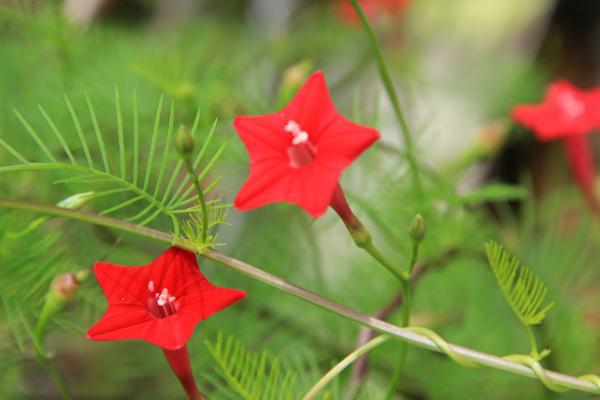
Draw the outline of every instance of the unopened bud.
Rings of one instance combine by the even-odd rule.
[[[187,128],[183,125],[181,125],[177,133],[175,141],[176,141],[176,148],[179,153],[183,156],[189,156],[193,152],[194,146],[194,142],[192,137]]]
[[[505,142],[508,131],[508,124],[501,121],[493,121],[483,126],[477,136],[477,146],[481,155],[488,157],[497,153],[501,148]]]
[[[63,303],[69,300],[74,296],[78,289],[80,285],[80,281],[79,281],[76,273],[65,273],[56,277],[53,281],[51,285],[50,291],[50,295],[56,300]]]
[[[285,70],[283,75],[282,84],[285,87],[289,89],[295,89],[299,88],[303,84],[313,68],[314,64],[311,60],[304,60],[292,65]]]
[[[94,195],[94,191],[84,192],[75,194],[66,198],[62,200],[56,204],[58,207],[76,210],[82,208]]]
[[[426,226],[425,221],[421,215],[417,214],[413,219],[409,227],[409,235],[414,242],[418,243],[422,242],[425,236],[426,232]]]
[[[303,60],[288,67],[283,73],[279,89],[278,98],[278,102],[282,105],[288,102],[304,83],[314,67],[314,63],[310,60]]]

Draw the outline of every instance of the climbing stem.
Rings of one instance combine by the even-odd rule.
[[[405,342],[401,342],[399,349],[398,361],[397,363],[389,385],[387,393],[385,398],[388,399],[392,398],[399,381],[406,362],[407,350],[407,346]],[[412,302],[411,297],[410,284],[410,280],[402,280],[402,294],[404,301],[402,306],[401,327],[407,327],[410,325],[411,309]]]
[[[498,369],[539,380],[541,375],[547,381],[563,387],[600,395],[600,379],[595,375],[587,375],[576,377],[542,369],[535,369],[517,360],[508,359],[440,341],[436,335],[437,341],[415,328],[402,328],[362,313],[327,299],[266,272],[248,263],[215,251],[207,251],[200,256],[243,274],[349,320],[408,343],[430,350],[440,352],[469,363]],[[68,218],[114,229],[163,242],[167,245],[173,243],[173,236],[168,233],[104,216],[47,205],[43,205],[22,201],[0,200],[0,208],[14,209]],[[194,252],[192,245],[178,241],[178,246]]]
[[[362,25],[368,37],[377,65],[379,73],[387,95],[393,109],[396,118],[401,128],[402,137],[406,147],[406,153],[413,179],[415,190],[418,197],[422,199],[423,193],[418,163],[414,150],[414,146],[409,126],[403,112],[390,75],[377,39],[367,19],[365,14],[357,0],[350,0],[353,6],[358,15]]]
[[[36,358],[38,362],[46,371],[53,383],[61,400],[69,400],[72,398],[67,384],[64,378],[47,354],[45,350],[43,340],[44,332],[52,312],[45,306],[36,326],[32,341],[35,349]]]
[[[191,158],[187,155],[183,155],[183,160],[186,168],[192,180],[201,208],[202,230],[202,242],[205,243],[208,236],[208,219],[206,202],[203,190],[202,189],[198,177],[195,172]]]
[[[341,373],[350,365],[362,356],[389,339],[390,337],[386,335],[381,335],[374,338],[357,348],[326,373],[309,391],[303,398],[302,400],[314,400],[324,388],[336,377]]]

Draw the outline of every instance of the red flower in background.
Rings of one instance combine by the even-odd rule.
[[[600,89],[589,91],[582,91],[565,81],[558,81],[549,85],[543,104],[535,105],[524,105],[516,106],[513,110],[513,116],[516,121],[533,130],[539,140],[543,141],[557,139],[563,139],[574,135],[587,133],[600,127]]]
[[[246,294],[242,291],[214,286],[200,273],[195,255],[188,251],[172,247],[148,265],[131,267],[121,266],[104,262],[95,263],[94,271],[108,301],[108,307],[103,316],[87,333],[88,338],[95,340],[112,340],[141,339],[158,346],[162,348],[167,360],[191,398],[198,399],[202,397],[196,388],[191,372],[188,352],[185,346],[197,324],[214,313],[242,299]]]
[[[248,178],[235,199],[234,206],[241,210],[249,210],[274,202],[284,201],[293,203],[303,208],[314,217],[322,215],[330,204],[340,176],[344,169],[379,137],[379,133],[374,129],[351,122],[338,113],[330,98],[324,77],[321,72],[315,72],[292,100],[281,112],[258,116],[243,116],[235,118],[234,125],[249,154],[250,160],[250,170]]]
[[[591,205],[595,208],[599,206],[594,187],[595,172],[593,154],[586,135],[596,129],[600,128],[600,89],[585,91],[577,88],[565,81],[558,81],[549,85],[544,102],[538,105],[521,105],[514,108],[512,114],[515,120],[533,131],[538,139],[542,141],[560,139],[564,140],[565,147],[574,176]]]
[[[402,16],[409,4],[409,0],[359,0],[358,2],[365,14],[368,20],[372,22],[383,15],[387,15],[398,18]],[[337,10],[342,20],[350,24],[357,25],[360,23],[359,17],[351,3],[350,0],[337,0]]]

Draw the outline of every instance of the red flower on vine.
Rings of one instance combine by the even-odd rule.
[[[516,121],[531,129],[539,140],[544,141],[563,139],[565,147],[574,176],[591,204],[595,209],[598,205],[594,188],[595,171],[593,155],[588,139],[585,135],[596,129],[600,128],[600,89],[586,91],[578,89],[566,81],[557,81],[549,85],[544,101],[538,105],[521,105],[514,108],[512,114]]]
[[[351,122],[338,113],[330,98],[324,77],[321,72],[316,72],[308,80],[288,105],[280,112],[258,116],[240,116],[235,118],[234,125],[249,154],[250,160],[250,170],[248,178],[235,199],[234,206],[241,210],[249,210],[274,202],[283,201],[293,203],[303,208],[314,217],[322,215],[327,209],[332,200],[341,173],[356,158],[375,141],[379,138],[379,133],[374,129]]]
[[[539,140],[543,141],[566,138],[574,135],[588,133],[593,130],[600,128],[600,89],[589,91],[580,90],[566,81],[558,81],[549,85],[544,101],[538,105],[518,105],[513,110],[513,116],[516,121],[533,130]]]
[[[409,4],[409,0],[359,0],[358,2],[369,21],[373,21],[383,15],[387,15],[395,17],[399,17],[403,15]],[[354,8],[349,0],[337,0],[337,6],[339,14],[343,21],[355,25],[359,24],[360,22],[359,18]]]
[[[195,255],[188,251],[172,247],[148,265],[129,267],[103,262],[95,263],[94,272],[108,300],[108,307],[103,316],[88,332],[87,337],[94,340],[110,340],[141,339],[167,350],[175,350],[185,346],[197,324],[214,313],[242,299],[246,295],[243,291],[215,286],[210,283],[199,271]]]

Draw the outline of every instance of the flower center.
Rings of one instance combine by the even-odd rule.
[[[148,300],[148,310],[155,318],[165,318],[177,313],[176,297],[172,296],[167,288],[163,288],[160,293],[155,290],[154,282],[152,280],[148,282],[148,290],[150,293]]]
[[[571,93],[567,92],[560,94],[558,98],[558,104],[568,117],[575,118],[581,115],[584,111],[584,103],[579,100]]]
[[[310,164],[316,155],[316,147],[310,142],[308,133],[302,129],[298,123],[293,120],[289,120],[284,129],[286,132],[290,133],[293,137],[291,145],[287,150],[287,154],[289,158],[290,166],[294,168],[299,168]]]

